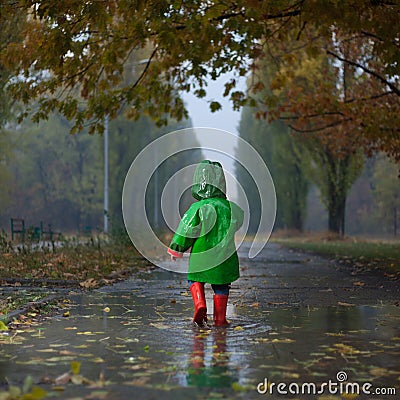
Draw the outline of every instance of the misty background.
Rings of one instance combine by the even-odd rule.
[[[90,135],[84,131],[74,135],[70,134],[71,125],[63,116],[52,114],[48,120],[37,124],[27,120],[20,125],[10,122],[6,127],[1,146],[7,155],[5,168],[1,170],[2,186],[0,196],[0,227],[9,235],[11,218],[24,218],[26,227],[51,224],[53,228],[67,234],[102,232],[104,215],[104,141],[101,135]],[[127,171],[138,152],[153,140],[168,132],[189,127],[210,127],[225,130],[243,138],[256,148],[270,169],[276,188],[278,206],[275,230],[327,231],[328,215],[318,182],[312,172],[313,160],[307,152],[296,144],[296,140],[283,123],[256,119],[253,110],[246,108],[235,112],[228,101],[220,96],[223,91],[223,85],[229,76],[223,76],[216,81],[209,80],[206,99],[200,99],[187,93],[181,95],[188,108],[190,118],[179,122],[171,120],[166,127],[159,128],[148,118],[143,116],[137,121],[128,120],[123,114],[109,123],[109,217],[110,231],[124,230],[121,209],[122,188]],[[362,161],[347,197],[345,216],[345,233],[352,235],[392,236],[397,233],[399,191],[397,178],[398,168],[380,154]],[[234,159],[240,152],[236,141],[222,143],[230,157],[207,149],[185,152],[164,162],[150,181],[146,197],[149,221],[156,230],[166,228],[159,211],[162,189],[168,179],[178,170],[189,164],[196,163],[205,158],[220,161],[228,172],[235,175],[251,200],[251,216],[250,231],[257,230],[260,203],[259,195],[252,179]],[[238,193],[235,181],[228,179],[228,197],[235,202]],[[193,200],[188,190],[180,201],[180,211],[184,211]],[[223,110],[212,113],[209,108],[209,102],[215,100],[220,101]],[[192,137],[194,147],[202,145],[197,137]],[[247,82],[244,78],[238,85],[244,89]]]

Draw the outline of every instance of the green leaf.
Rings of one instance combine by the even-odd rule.
[[[34,381],[33,382],[33,377],[30,375],[28,375],[24,380],[24,382],[22,392],[24,393],[28,393],[28,392],[32,386]]]
[[[204,98],[206,96],[206,92],[205,90],[201,88],[202,89],[195,90],[194,93],[197,97],[202,98]]]
[[[211,112],[215,112],[221,109],[222,109],[222,107],[220,103],[215,101],[212,101],[210,104],[210,108]]]
[[[22,392],[20,388],[16,386],[12,386],[12,384],[9,388],[9,392],[10,396],[11,399],[16,398],[18,398],[21,394]]]

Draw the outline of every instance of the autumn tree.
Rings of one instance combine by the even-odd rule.
[[[24,15],[17,13],[13,13],[11,14],[3,12],[3,6],[0,6],[0,54],[6,51],[11,44],[22,40],[22,36],[21,36],[25,21]],[[7,63],[0,59],[0,126],[2,128],[11,115],[11,109],[13,101],[6,89],[13,75],[13,71],[7,68]]]
[[[294,135],[292,135],[287,125],[281,121],[274,121],[271,126],[274,137],[274,150],[271,161],[274,166],[275,172],[275,182],[277,194],[278,208],[277,213],[281,215],[282,219],[282,227],[286,229],[293,229],[302,232],[307,214],[307,197],[310,186],[310,180],[307,174],[307,167],[309,163],[309,158],[305,156],[302,145],[298,138]]]
[[[166,122],[166,113],[179,120],[188,116],[178,91],[192,91],[200,97],[205,96],[207,79],[214,79],[229,70],[236,75],[226,83],[225,95],[231,99],[234,107],[253,103],[251,91],[245,93],[236,89],[237,77],[257,68],[257,61],[280,43],[291,42],[284,53],[274,55],[283,60],[280,79],[274,82],[274,87],[292,94],[283,103],[281,97],[269,96],[264,101],[277,118],[292,113],[292,126],[299,130],[309,129],[309,122],[322,131],[327,127],[351,124],[360,146],[368,153],[380,150],[400,160],[399,131],[399,46],[400,18],[398,2],[385,0],[347,0],[340,2],[328,2],[316,0],[261,1],[247,0],[203,2],[132,1],[82,2],[67,0],[56,2],[50,0],[1,2],[1,19],[15,14],[27,16],[23,40],[12,40],[1,53],[1,60],[15,75],[8,88],[13,97],[27,103],[34,98],[40,98],[40,107],[35,110],[26,109],[22,116],[32,111],[35,119],[45,118],[52,110],[58,110],[73,122],[73,131],[81,130],[88,122],[93,130],[103,130],[102,120],[105,114],[115,117],[123,104],[133,118],[145,112],[161,124]],[[331,64],[344,63],[357,71],[362,89],[342,103],[322,102],[326,86],[315,87],[320,94],[313,104],[293,79],[286,79],[284,72],[296,74],[298,49],[308,53],[310,58],[329,57]],[[152,49],[135,82],[124,85],[122,75],[132,53],[140,52],[144,48]],[[70,94],[73,88],[79,88],[81,100]],[[342,52],[342,43],[359,51]],[[216,101],[210,103],[211,110],[218,110],[221,105]],[[342,142],[337,133],[333,142]]]
[[[239,128],[239,135],[256,149],[265,162],[269,169],[274,182],[278,204],[275,225],[275,229],[290,229],[302,231],[306,213],[306,202],[309,185],[309,180],[306,175],[309,158],[302,154],[302,148],[296,137],[291,134],[286,124],[280,121],[269,122],[263,119],[256,119],[252,108],[244,107],[242,113]],[[260,215],[259,193],[251,178],[239,165],[237,169],[238,180],[243,187],[248,197],[252,199],[249,205],[250,209],[250,230],[256,232]],[[240,142],[237,148],[237,156],[242,159]]]
[[[363,155],[359,153],[349,153],[339,158],[335,155],[327,144],[322,143],[320,139],[315,134],[311,134],[302,140],[302,145],[304,150],[304,154],[309,159],[308,170],[307,174],[319,190],[322,203],[324,204],[328,213],[328,230],[341,235],[345,233],[346,200],[350,190],[357,177],[361,174],[363,163]]]
[[[245,107],[241,113],[241,117],[238,129],[240,137],[255,148],[263,159],[271,173],[272,143],[272,135],[262,134],[265,121],[254,118],[254,114],[252,109]],[[250,215],[249,216],[249,232],[257,232],[261,215],[261,197],[257,187],[252,177],[240,163],[235,164],[235,173],[241,186],[246,194],[246,197],[252,201],[249,204]],[[248,154],[243,152],[240,142],[236,149],[237,157],[245,167],[251,160],[245,158]]]
[[[373,193],[376,203],[375,210],[379,219],[384,226],[391,227],[386,231],[392,231],[394,236],[397,236],[400,224],[400,186],[398,180],[398,166],[396,165],[385,157],[381,155],[376,160],[373,176]]]
[[[12,180],[12,176],[9,169],[12,158],[12,141],[11,143],[9,132],[4,129],[0,128],[0,184],[1,188],[0,193],[0,209],[5,209],[8,205],[10,201],[10,193],[8,189],[10,186]]]
[[[318,187],[322,200],[328,212],[328,229],[339,234],[344,234],[346,201],[350,188],[362,170],[363,158],[360,149],[364,149],[369,155],[380,148],[371,149],[363,139],[364,130],[360,128],[360,120],[365,115],[359,114],[352,116],[347,110],[356,104],[371,103],[373,99],[367,98],[371,84],[361,70],[353,65],[342,61],[334,61],[326,54],[315,54],[307,48],[307,41],[297,36],[297,30],[294,26],[292,31],[286,30],[287,35],[280,43],[270,43],[267,52],[258,63],[252,77],[252,87],[258,89],[254,100],[256,107],[255,112],[262,118],[274,119],[279,117],[288,123],[292,131],[302,143],[306,156],[311,162],[309,176]],[[333,47],[347,59],[361,58],[366,56],[365,48],[356,46],[356,42],[345,37],[340,32],[332,30],[330,41],[325,38],[324,43]],[[382,124],[383,118],[377,119],[375,123]],[[322,39],[315,35],[316,44]],[[395,145],[394,135],[390,145]],[[308,33],[312,34],[314,30],[310,29]]]
[[[0,188],[0,209],[5,209],[10,202],[10,186],[12,182],[12,175],[10,171],[10,165],[12,161],[14,148],[10,131],[7,128],[7,123],[12,117],[12,110],[13,100],[8,94],[6,89],[12,74],[0,60]],[[6,49],[8,45],[14,41],[19,40],[23,25],[24,19],[22,15],[16,14],[4,16],[3,13],[0,13],[0,53]]]
[[[372,56],[372,49],[359,38],[344,34],[338,30],[333,30],[330,40],[326,39],[319,45],[334,49],[337,59],[332,59],[333,50],[316,56],[306,47],[304,42],[294,37],[295,32],[272,49],[268,58],[278,65],[278,72],[270,83],[271,94],[265,96],[264,103],[273,117],[280,117],[288,121],[293,130],[300,133],[317,133],[321,140],[330,144],[331,149],[338,154],[349,147],[349,142],[353,143],[353,147],[363,148],[367,155],[384,150],[389,155],[396,158],[400,136],[398,121],[400,102],[394,87],[388,87],[379,79],[374,80],[369,77],[367,72],[355,63],[346,62],[348,58],[366,60],[377,68],[384,68]],[[315,37],[316,44],[322,39]],[[392,81],[397,82],[397,77]]]

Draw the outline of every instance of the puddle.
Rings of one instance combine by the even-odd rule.
[[[338,371],[344,371],[353,382],[369,382],[378,386],[399,386],[400,312],[398,307],[387,305],[347,307],[343,306],[315,308],[259,308],[247,306],[230,307],[228,315],[232,322],[231,327],[206,329],[193,327],[191,323],[192,303],[190,298],[181,294],[175,297],[145,293],[138,289],[114,293],[105,291],[73,296],[69,318],[56,318],[13,338],[4,339],[0,348],[0,389],[7,382],[21,387],[26,375],[31,375],[35,381],[51,393],[55,387],[50,382],[70,368],[71,361],[80,361],[81,375],[96,382],[102,377],[101,387],[94,389],[86,385],[66,385],[63,393],[53,392],[58,396],[85,396],[96,390],[104,390],[108,399],[129,398],[128,393],[135,393],[135,398],[146,398],[160,392],[163,398],[186,398],[217,393],[217,398],[229,394],[229,398],[261,398],[256,390],[257,384],[266,378],[276,382],[322,382],[335,378]]]

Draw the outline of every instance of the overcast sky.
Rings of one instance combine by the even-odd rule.
[[[211,127],[226,130],[237,135],[237,131],[240,118],[240,111],[233,111],[232,105],[227,98],[223,97],[224,87],[225,82],[230,79],[230,75],[223,75],[222,77],[215,81],[210,80],[207,89],[207,97],[200,99],[190,93],[184,93],[183,97],[188,107],[189,113],[194,127]],[[209,108],[209,103],[212,101],[218,101],[222,106],[222,110],[212,113]],[[241,85],[242,89],[245,85]]]
[[[208,94],[205,98],[199,99],[191,93],[183,93],[182,95],[188,109],[194,128],[199,127],[210,127],[227,131],[238,136],[238,129],[240,118],[240,111],[234,111],[231,104],[227,98],[223,97],[224,85],[232,76],[226,74],[215,81],[210,80],[206,89]],[[225,169],[233,173],[234,169],[232,160],[218,153],[203,151],[204,156],[209,159],[221,162]],[[236,194],[236,189],[227,175],[228,195],[233,199]],[[222,110],[213,113],[210,111],[209,104],[212,101],[218,101],[222,106]],[[236,141],[231,143],[225,142],[224,147],[228,153],[234,156],[235,152]],[[240,83],[239,88],[244,89],[245,85],[245,77]]]

